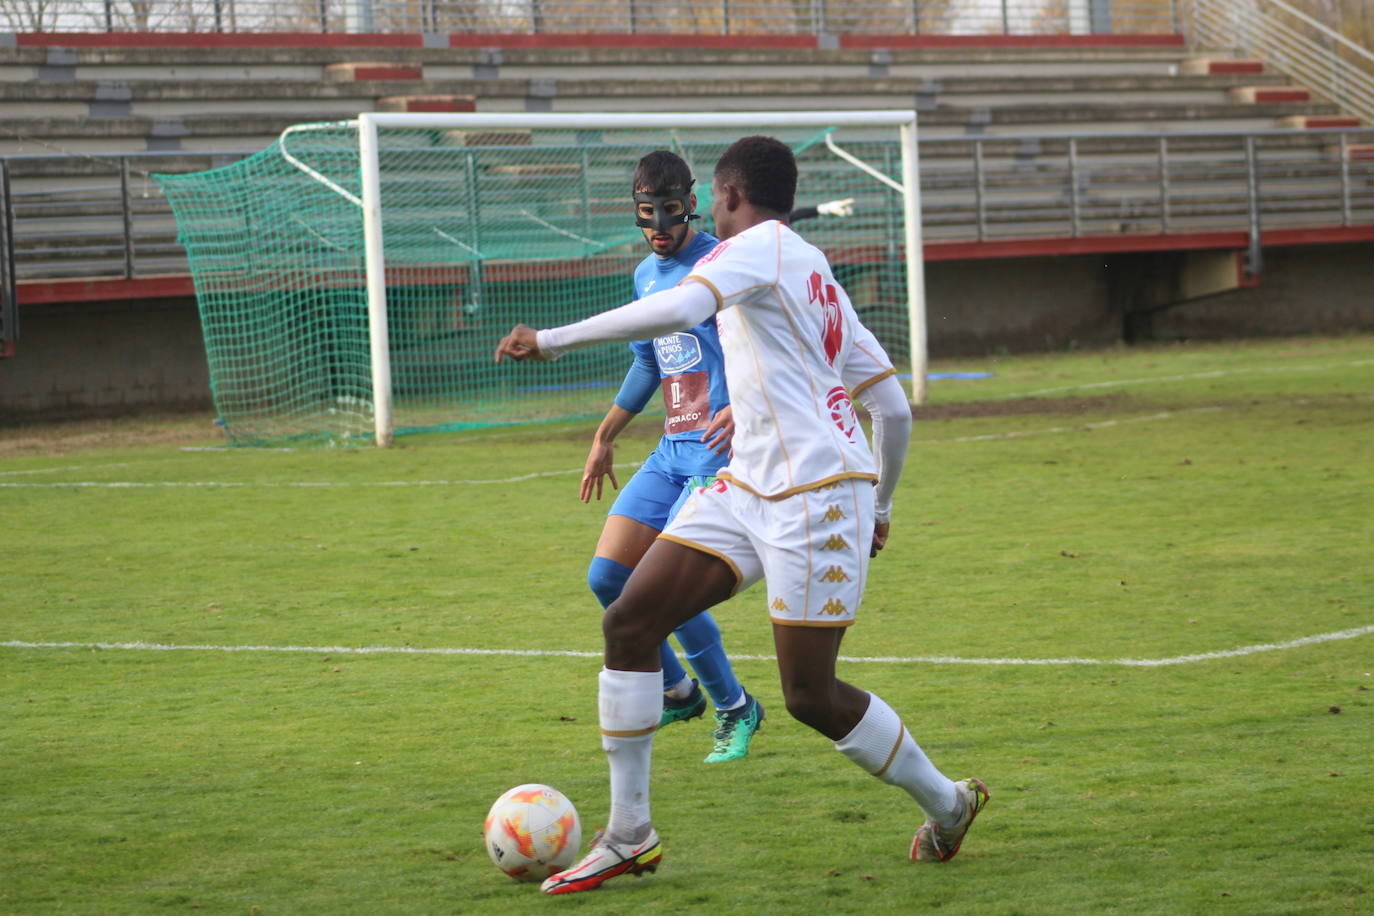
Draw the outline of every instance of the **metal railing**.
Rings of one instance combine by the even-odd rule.
[[[924,237],[931,243],[1046,238],[1093,238],[1222,231],[1247,232],[1256,256],[1263,229],[1374,225],[1374,128],[1312,131],[1045,135],[926,138],[920,147]],[[147,173],[203,170],[241,159],[245,153],[197,154],[150,153],[95,156],[17,156],[0,160],[0,175],[10,179],[0,223],[13,229],[1,234],[18,281],[107,277],[133,278],[188,271],[169,206]],[[886,237],[890,204],[879,188],[856,200],[856,214],[845,222],[845,234],[856,239]]]
[[[141,32],[218,33],[297,32],[332,33],[578,33],[780,34],[1004,34],[1179,33],[1179,0],[711,0],[689,4],[676,0],[338,0],[47,0],[43,2],[0,4],[0,32]]]
[[[1187,19],[1192,43],[1197,47],[1232,50],[1261,59],[1365,121],[1374,124],[1374,54],[1282,0],[1192,0]]]

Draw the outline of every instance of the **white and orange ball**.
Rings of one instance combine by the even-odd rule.
[[[552,787],[540,784],[524,784],[508,790],[493,803],[486,817],[484,835],[487,851],[495,866],[513,878],[523,881],[540,881],[568,867],[576,860],[581,842],[581,825],[576,809],[567,797]]]

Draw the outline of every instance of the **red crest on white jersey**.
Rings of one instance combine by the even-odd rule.
[[[831,418],[850,441],[854,441],[854,437],[858,426],[858,419],[847,390],[842,386],[837,386],[829,391],[827,395],[827,406],[830,412]]]
[[[807,288],[809,302],[820,305],[823,320],[822,339],[827,362],[832,365],[843,344],[843,324],[837,289],[834,284],[825,283],[819,272],[814,271],[808,279]]]

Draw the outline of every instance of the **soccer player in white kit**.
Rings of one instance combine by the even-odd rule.
[[[715,314],[735,416],[734,454],[715,485],[695,493],[650,548],[603,619],[606,661],[599,680],[599,714],[603,748],[610,764],[611,809],[606,828],[580,862],[544,881],[543,891],[556,895],[593,889],[615,876],[657,870],[663,850],[649,810],[650,750],[662,707],[658,647],[664,637],[689,617],[765,577],[782,690],[789,714],[833,740],[838,751],[874,776],[907,790],[926,815],[910,846],[912,860],[944,862],[956,855],[970,824],[989,798],[980,780],[951,781],[935,767],[884,700],[836,678],[835,663],[844,629],[852,624],[866,582],[868,562],[887,541],[892,496],[907,450],[911,420],[909,403],[884,350],[862,324],[822,253],[783,222],[793,205],[797,173],[791,150],[771,137],[745,137],[728,148],[715,167],[712,212],[721,241],[678,286],[574,324],[540,331],[519,324],[497,347],[496,358],[549,360],[570,349],[682,330]],[[873,451],[857,421],[851,398],[858,399],[873,417]]]

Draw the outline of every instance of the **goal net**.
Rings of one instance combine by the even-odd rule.
[[[825,251],[865,323],[876,333],[902,371],[913,369],[913,399],[924,398],[925,348],[914,117],[910,112],[783,112],[735,114],[367,114],[351,121],[296,125],[267,149],[230,166],[198,173],[155,176],[174,210],[195,283],[216,409],[232,442],[251,445],[295,439],[388,444],[393,435],[601,415],[611,403],[631,359],[625,344],[606,345],[576,352],[539,369],[492,362],[496,342],[518,321],[541,328],[564,324],[630,301],[634,266],[650,251],[633,219],[630,180],[638,158],[655,149],[672,149],[693,167],[701,219],[692,225],[710,232],[711,169],[725,146],[747,133],[768,133],[791,145],[799,160],[798,208],[850,200],[851,214],[798,219],[793,227]]]

